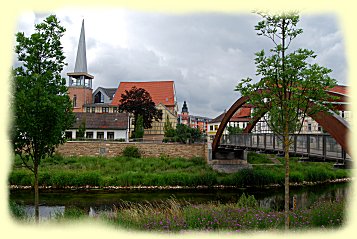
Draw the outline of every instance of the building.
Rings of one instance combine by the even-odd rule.
[[[254,109],[254,107],[250,105],[246,104],[236,112],[236,114],[232,117],[227,126],[232,126],[241,128],[245,128],[251,119],[251,115]],[[324,133],[323,128],[315,121],[310,117],[306,116],[304,120],[300,133],[305,134],[311,134]],[[344,109],[344,105],[349,104],[346,102],[332,102],[337,107],[338,115],[345,120],[350,123],[352,118],[352,112]],[[252,130],[252,133],[273,133],[269,127],[266,122],[267,117],[260,119]],[[208,134],[211,138],[215,135],[224,116],[226,112],[224,112],[209,123],[209,127]],[[347,86],[337,85],[331,89],[330,92],[348,98]],[[225,128],[223,134],[228,134],[228,132]]]
[[[84,138],[88,140],[96,140],[94,139],[103,140],[113,140],[128,141],[129,128],[128,127],[128,114],[124,113],[100,114],[95,114],[83,112],[75,112],[75,122],[70,129],[66,131],[66,139],[78,139],[78,131],[83,123],[85,128],[85,133]]]
[[[175,129],[177,122],[177,106],[174,81],[148,81],[146,82],[120,82],[119,86],[117,90],[111,103],[111,107],[116,107],[120,105],[121,95],[130,90],[135,86],[137,88],[142,88],[146,90],[150,95],[152,99],[155,104],[156,108],[162,111],[162,120],[158,121],[153,121],[151,129],[144,129],[144,139],[149,140],[157,140],[161,141],[164,137],[164,124],[168,116],[170,123]],[[133,120],[131,120],[130,131],[134,130]]]
[[[208,130],[208,123],[209,123],[211,119],[207,117],[191,115],[189,113],[186,101],[185,100],[182,108],[181,112],[182,113],[178,115],[178,123],[187,125],[188,126],[192,128],[199,128],[202,133],[206,134]]]
[[[69,79],[68,93],[73,105],[73,112],[75,112],[76,120],[70,129],[66,131],[66,137],[70,139],[76,139],[80,124],[85,124],[85,138],[90,139],[117,140],[121,140],[128,141],[129,123],[129,118],[127,113],[117,113],[117,107],[112,107],[111,105],[116,89],[117,88],[108,88],[98,87],[98,89],[93,92],[92,85],[93,76],[88,73],[87,65],[84,23],[83,19],[77,53],[74,72],[68,73]]]
[[[246,127],[251,119],[251,115],[252,107],[248,105],[246,105],[239,109],[232,117],[228,123],[227,126],[237,127],[243,129]],[[214,136],[215,136],[220,125],[226,113],[226,111],[224,111],[224,112],[215,118],[211,120],[208,124],[208,129],[207,134],[212,140]],[[227,128],[226,128],[223,133],[224,134],[228,134]]]

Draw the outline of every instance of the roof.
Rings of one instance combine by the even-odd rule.
[[[117,90],[117,88],[110,88],[98,87],[98,90],[102,90],[103,94],[104,93],[108,96],[110,100],[112,100]]]
[[[84,25],[84,21],[83,19],[81,30],[80,37],[78,45],[77,53],[75,65],[74,72],[83,72],[87,73],[87,66],[86,49],[85,36]]]
[[[251,108],[247,107],[242,107],[233,115],[229,121],[232,122],[243,122],[248,121],[252,118],[250,118],[251,114]],[[211,123],[215,123],[222,122],[223,119],[226,113],[227,112],[224,112],[209,122]]]
[[[121,95],[125,93],[125,90],[131,90],[132,87],[141,88],[145,89],[149,93],[152,98],[153,102],[157,105],[161,103],[166,106],[175,106],[175,102],[174,81],[152,81],[148,82],[120,82],[119,86],[112,101],[112,105],[119,105],[119,102],[121,98]]]
[[[86,129],[111,129],[124,130],[128,128],[128,114],[126,113],[102,113],[104,114],[98,113],[97,113],[75,112],[75,123],[72,125],[72,129],[78,129],[81,123],[85,120],[86,124]]]
[[[348,94],[348,87],[343,85],[337,85],[335,86],[329,90],[329,91],[338,93],[346,95]]]

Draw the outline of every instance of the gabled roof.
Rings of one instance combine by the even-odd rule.
[[[118,88],[109,88],[99,87],[93,92],[93,96],[94,95],[99,91],[103,92],[106,96],[107,95],[110,100],[112,100],[114,96],[117,89]]]
[[[152,98],[153,102],[157,105],[161,103],[166,106],[175,106],[175,102],[174,81],[152,81],[148,82],[120,82],[119,86],[112,101],[112,105],[119,105],[119,102],[121,98],[121,95],[125,93],[125,90],[131,90],[131,88],[135,86],[137,88],[142,88],[149,92],[149,93]]]
[[[251,108],[249,107],[242,107],[235,113],[229,121],[232,122],[237,122],[248,121],[252,118],[250,118],[251,114]],[[217,123],[222,122],[223,119],[226,113],[227,112],[224,112],[209,122],[212,123]]]
[[[75,123],[72,125],[72,129],[78,129],[81,123],[85,120],[86,124],[86,129],[101,129],[126,130],[128,127],[128,114],[126,113],[103,113],[105,114],[96,113],[76,112],[75,115]]]

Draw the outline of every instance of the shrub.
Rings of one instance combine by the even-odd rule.
[[[20,219],[21,220],[26,218],[26,213],[23,205],[18,204],[13,201],[10,201],[9,204],[10,211],[12,216],[16,218],[16,219]]]
[[[141,156],[141,154],[139,150],[136,146],[127,146],[123,151],[123,156],[128,157],[136,158],[140,158]]]

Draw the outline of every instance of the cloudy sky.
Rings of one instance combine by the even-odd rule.
[[[121,9],[113,10],[95,10],[65,9],[47,14],[40,14],[29,12],[20,16],[16,31],[22,31],[26,34],[32,34],[35,23],[39,23],[49,14],[56,14],[62,24],[67,30],[62,41],[68,66],[64,69],[63,76],[74,70],[74,66],[82,19],[85,21],[85,27],[87,50],[88,73],[94,75],[93,88],[101,87],[118,87],[120,81],[145,81],[174,80],[179,110],[180,112],[183,101],[187,101],[190,114],[214,118],[232,105],[239,97],[239,93],[233,90],[240,80],[247,77],[255,78],[254,53],[263,49],[268,50],[273,44],[266,38],[257,36],[254,27],[261,18],[253,13],[238,14],[210,13],[171,14],[131,11]],[[291,48],[307,48],[315,51],[317,56],[316,62],[333,70],[331,76],[337,80],[339,84],[348,84],[347,77],[348,67],[345,54],[344,37],[339,25],[339,19],[333,14],[307,15],[302,14],[299,25],[305,32],[291,43]]]

